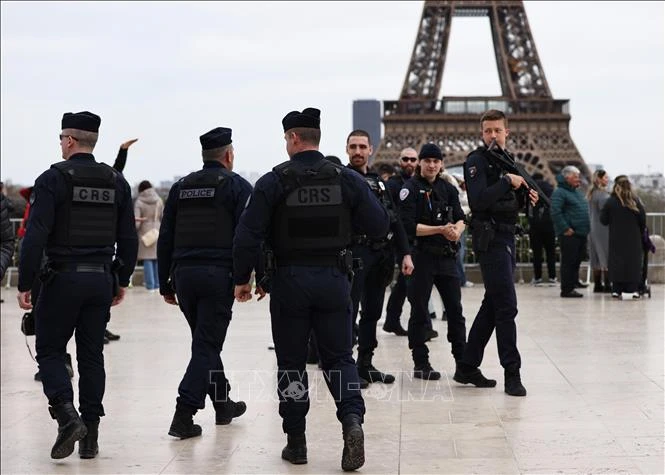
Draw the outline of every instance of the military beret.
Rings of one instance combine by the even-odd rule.
[[[102,119],[97,115],[88,111],[74,113],[68,112],[63,115],[61,123],[63,129],[74,129],[98,133],[99,127]]]
[[[222,147],[232,143],[232,129],[222,127],[218,127],[200,136],[200,142],[203,150],[208,150]]]
[[[289,112],[282,120],[283,127],[285,132],[288,130],[295,128],[307,128],[320,129],[320,110],[315,108],[305,108],[302,112],[294,111]]]
[[[442,153],[440,149],[436,144],[432,143],[427,143],[422,146],[419,155],[419,159],[430,158],[438,159],[439,160],[443,160]]]

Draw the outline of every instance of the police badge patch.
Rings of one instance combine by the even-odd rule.
[[[399,196],[401,201],[403,201],[407,198],[409,194],[409,190],[406,188],[402,188],[400,191]]]
[[[472,166],[468,168],[468,170],[470,178],[475,178],[475,177],[477,173],[477,168],[476,166]]]

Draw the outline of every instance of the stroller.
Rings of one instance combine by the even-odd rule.
[[[642,240],[643,246],[643,250],[642,271],[640,283],[638,288],[638,292],[640,296],[648,295],[651,299],[651,290],[648,281],[648,256],[649,252],[655,253],[656,249],[649,236],[650,234],[648,228],[645,226],[643,230]]]

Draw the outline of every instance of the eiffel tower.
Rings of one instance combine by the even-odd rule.
[[[539,172],[552,184],[557,173],[566,165],[576,165],[588,179],[589,172],[569,133],[570,112],[568,99],[553,99],[537,51],[522,1],[496,1],[458,0],[454,1],[425,1],[415,44],[399,100],[383,102],[384,134],[375,156],[375,163],[387,162],[397,163],[401,149],[409,146],[419,150],[424,143],[433,142],[440,146],[445,155],[445,163],[448,168],[463,164],[468,153],[481,144],[479,118],[486,109],[499,109],[507,114],[510,131],[507,147],[530,174]],[[489,17],[502,95],[494,97],[469,97],[439,96],[453,16]]]

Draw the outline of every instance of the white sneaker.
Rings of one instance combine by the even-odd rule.
[[[622,293],[621,294],[621,299],[624,300],[639,300],[640,298],[639,292],[638,294],[637,292],[632,293],[628,292],[624,292]]]
[[[466,281],[464,285],[461,286],[467,288],[474,287],[474,283],[470,281]]]

